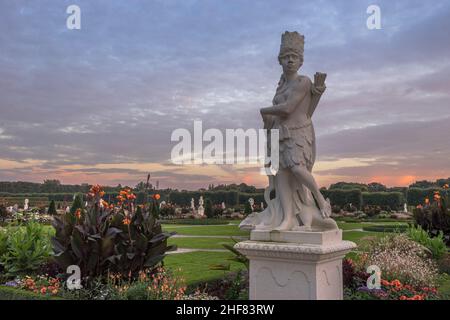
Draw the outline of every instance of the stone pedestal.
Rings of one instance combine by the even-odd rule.
[[[342,240],[342,230],[333,230],[323,232],[308,232],[294,231],[284,232],[270,231],[251,231],[251,241],[241,242],[235,245],[235,249],[248,257],[250,261],[250,269],[249,273],[250,283],[250,300],[343,300],[342,258],[357,245],[352,242]]]

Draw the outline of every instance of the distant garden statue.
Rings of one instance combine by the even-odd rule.
[[[329,201],[323,197],[313,176],[312,171],[316,156],[315,134],[311,118],[326,87],[325,85],[326,73],[315,73],[314,84],[307,76],[299,75],[297,72],[303,63],[304,47],[304,36],[296,32],[285,32],[282,36],[282,40],[278,60],[284,71],[278,84],[272,106],[260,109],[264,124],[264,128],[270,130],[279,129],[279,151],[280,167],[275,176],[269,176],[269,186],[265,191],[264,197],[268,206],[263,212],[252,214],[239,225],[243,229],[290,231],[294,230],[303,231],[320,231],[337,229],[337,223],[331,218],[331,207]],[[270,193],[275,190],[275,198],[270,200]]]

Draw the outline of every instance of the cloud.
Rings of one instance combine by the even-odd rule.
[[[117,166],[132,163],[160,163],[162,167],[158,172],[169,186],[197,187],[201,183],[248,180],[259,170],[244,173],[238,170],[208,170],[204,176],[191,167],[175,173],[166,165],[173,144],[169,141],[172,131],[178,128],[192,129],[194,120],[202,120],[205,128],[261,128],[259,108],[270,105],[281,71],[276,59],[281,33],[286,30],[298,30],[306,35],[305,64],[302,72],[311,76],[317,71],[328,72],[327,91],[314,116],[319,159],[328,161],[329,172],[316,173],[324,183],[358,174],[362,179],[371,178],[363,172],[384,172],[388,177],[400,168],[388,163],[405,161],[402,171],[416,173],[432,166],[435,174],[446,174],[449,168],[444,161],[450,143],[433,137],[448,133],[444,123],[450,116],[450,58],[450,44],[448,38],[450,3],[436,0],[432,6],[422,1],[378,1],[382,11],[382,30],[367,30],[366,25],[368,1],[266,1],[262,2],[222,1],[77,1],[82,11],[82,30],[70,31],[65,28],[65,9],[69,2],[43,0],[38,3],[22,1],[1,2],[0,7],[0,29],[9,31],[0,34],[0,115],[0,147],[2,159],[18,163],[32,159],[37,162],[25,171],[2,172],[0,178],[14,180],[21,178],[39,180],[50,174],[71,181],[89,179],[134,180],[142,172]],[[376,159],[354,168],[343,159]],[[80,166],[77,172],[63,171],[70,165]],[[97,164],[110,164],[112,168],[98,169]],[[258,176],[255,180],[261,185],[267,183]]]

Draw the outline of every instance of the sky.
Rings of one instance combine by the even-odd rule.
[[[450,1],[382,0],[311,1],[174,0],[88,0],[80,1],[42,0],[38,1],[2,0],[0,4],[0,152],[0,181],[42,181],[46,179],[58,179],[64,184],[87,183],[135,185],[150,172],[154,183],[157,179],[161,188],[195,189],[212,184],[244,182],[262,187],[267,185],[267,177],[260,175],[258,165],[175,165],[171,162],[172,132],[179,127],[193,131],[193,121],[202,120],[204,128],[233,129],[262,128],[259,108],[270,106],[281,72],[277,59],[281,35],[286,30],[299,32],[305,35],[305,58],[300,73],[312,77],[316,71],[327,72],[327,89],[313,117],[317,140],[317,159],[313,172],[318,184],[325,187],[336,181],[380,182],[390,186],[404,186],[418,180],[450,177]],[[81,8],[81,30],[70,30],[66,28],[67,7],[74,4]],[[366,25],[368,5],[377,4],[381,10],[381,30],[369,30]]]

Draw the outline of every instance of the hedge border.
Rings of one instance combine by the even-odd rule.
[[[45,296],[21,289],[10,287],[4,286],[0,286],[0,300],[65,300],[60,297],[53,297]]]

